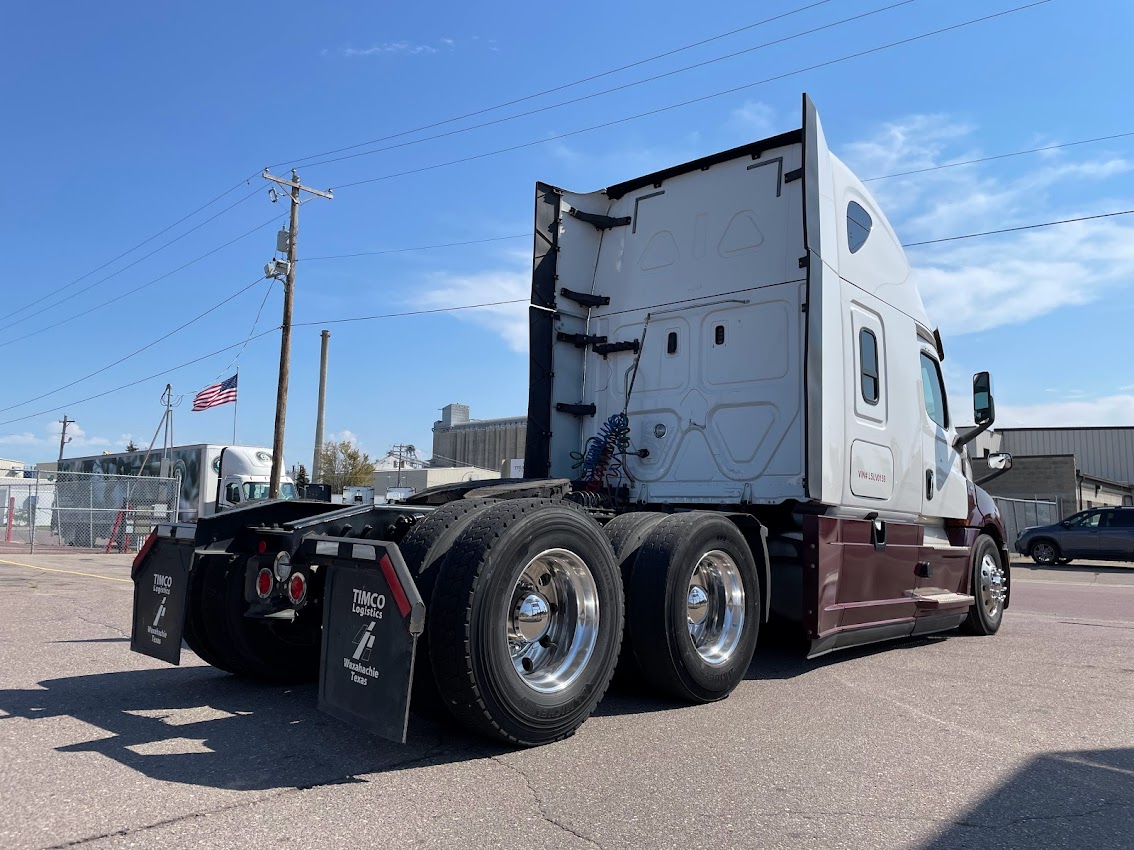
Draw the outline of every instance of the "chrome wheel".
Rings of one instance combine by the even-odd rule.
[[[711,550],[702,556],[693,570],[687,591],[687,614],[689,634],[695,649],[706,663],[716,666],[727,662],[738,646],[743,632],[745,613],[745,596],[740,570],[731,556],[720,550]]]
[[[982,558],[979,568],[979,586],[981,597],[981,602],[988,617],[994,620],[999,614],[1006,595],[1006,590],[1004,582],[1004,572],[997,560],[991,553],[985,553]]]
[[[1037,563],[1046,564],[1051,564],[1055,562],[1056,558],[1055,548],[1052,544],[1045,542],[1038,542],[1032,548],[1032,557]]]
[[[575,680],[593,655],[598,635],[599,615],[598,590],[590,568],[576,553],[562,549],[551,549],[540,553],[521,569],[513,590],[506,625],[506,640],[515,671],[524,684],[536,691],[549,694],[564,690]]]

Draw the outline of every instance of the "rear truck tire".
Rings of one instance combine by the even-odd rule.
[[[457,538],[480,511],[495,502],[484,500],[469,500],[461,499],[442,505],[411,528],[399,544],[400,551],[422,599],[426,604],[426,618],[432,616],[432,597],[443,560]],[[444,713],[442,700],[433,675],[429,650],[429,633],[427,629],[418,637],[414,666],[411,706],[427,714],[435,715]]]
[[[223,652],[212,645],[208,637],[208,628],[205,621],[219,613],[215,607],[211,607],[206,603],[204,595],[204,577],[209,569],[223,569],[223,559],[220,565],[213,564],[218,560],[216,556],[207,556],[197,563],[189,575],[185,619],[183,629],[183,639],[190,649],[199,657],[209,665],[230,673],[234,673]]]
[[[633,654],[647,684],[660,693],[696,704],[724,699],[740,683],[751,662],[759,634],[761,611],[760,585],[754,556],[742,533],[730,519],[717,513],[698,511],[667,516],[654,527],[642,545],[633,570],[630,594],[632,609],[629,637]]]
[[[613,551],[599,524],[578,507],[560,500],[524,499],[499,502],[477,513],[452,546],[442,564],[426,623],[436,683],[449,713],[468,730],[515,745],[536,746],[569,737],[588,718],[607,690],[617,662],[623,627],[623,587]]]
[[[629,635],[633,609],[631,594],[633,569],[642,544],[650,532],[666,515],[655,512],[636,512],[619,515],[603,528],[611,544],[620,568],[625,596],[624,615],[624,634]],[[634,657],[630,640],[624,637],[617,665],[614,681],[618,686],[631,686],[640,684],[642,680],[640,669]]]
[[[223,663],[214,665],[240,677],[275,683],[306,682],[316,680],[319,668],[321,637],[321,612],[317,606],[307,605],[294,622],[287,621],[276,623],[243,617],[248,605],[244,595],[246,558],[239,557],[228,559],[217,558],[202,574],[201,608],[204,637],[203,644]]]
[[[1031,544],[1029,553],[1035,563],[1047,566],[1055,564],[1061,556],[1058,545],[1052,541],[1045,539],[1040,539]]]
[[[1004,569],[996,542],[990,536],[981,534],[976,540],[973,549],[972,577],[970,581],[970,590],[975,600],[961,629],[970,634],[987,636],[995,634],[1000,627],[1003,615],[1006,586]]]

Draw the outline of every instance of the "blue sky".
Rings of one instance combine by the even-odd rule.
[[[0,136],[5,192],[0,208],[0,456],[33,462],[54,459],[63,412],[79,421],[70,455],[147,443],[157,425],[165,381],[186,398],[175,416],[177,442],[227,442],[232,432],[231,406],[190,414],[191,394],[226,373],[236,348],[80,405],[79,401],[246,339],[262,303],[257,334],[278,325],[282,291],[259,278],[287,209],[268,200],[262,167],[397,134],[578,80],[807,6],[808,1],[678,3],[304,4],[284,1],[270,4],[20,4],[7,10],[0,74],[5,130]],[[619,125],[557,139],[550,137],[766,79],[1023,4],[1027,0],[914,0],[842,25],[838,21],[892,5],[895,0],[830,0],[774,22],[514,106],[363,148],[402,146],[298,170],[305,183],[337,192],[302,206],[295,321],[315,323],[295,328],[285,460],[309,463],[314,429],[320,321],[526,297],[531,245],[530,232],[534,181],[587,190],[798,126],[801,90],[816,100],[832,148],[863,178],[1134,130],[1131,3],[1062,0]],[[968,375],[985,367],[994,373],[1001,424],[1134,424],[1134,333],[1134,215],[912,249],[928,310],[945,335],[950,390],[963,405]],[[461,400],[481,419],[526,411],[525,312],[522,307],[325,325],[332,331],[327,431],[352,435],[374,456],[400,441],[427,447],[439,407]],[[1134,137],[871,183],[902,239],[909,242],[1134,208]],[[271,445],[279,334],[267,334],[240,351],[240,443]],[[619,86],[738,51],[744,54],[623,90],[437,139],[419,140]],[[44,297],[147,239],[231,187],[233,192],[142,247],[50,297]],[[329,260],[305,258],[489,239],[476,245]],[[251,287],[195,323],[97,375],[85,377],[161,337],[246,287]],[[530,142],[539,144],[454,165],[420,169]],[[828,28],[756,50],[748,49],[820,27]]]

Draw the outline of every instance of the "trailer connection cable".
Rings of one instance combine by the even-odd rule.
[[[630,428],[627,414],[623,412],[612,415],[603,423],[597,435],[589,437],[582,452],[572,452],[573,469],[581,469],[581,477],[588,491],[595,492],[604,485],[614,488],[620,484],[623,476],[622,462],[621,457],[628,453],[630,442]]]

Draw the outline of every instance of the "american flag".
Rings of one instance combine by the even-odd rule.
[[[201,411],[230,402],[235,402],[237,398],[237,383],[238,375],[234,373],[232,377],[218,384],[212,385],[200,391],[194,398],[192,412]]]

